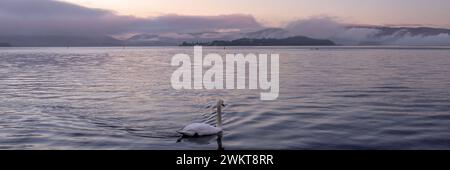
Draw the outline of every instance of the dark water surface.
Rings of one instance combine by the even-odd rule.
[[[186,139],[176,143],[179,135],[175,132],[188,123],[197,122],[216,123],[212,108],[217,98],[224,98],[226,105],[224,112],[224,133],[221,141],[225,149],[450,149],[450,50],[444,49],[360,48],[334,48],[315,50],[307,48],[261,48],[207,49],[206,52],[276,53],[280,53],[280,98],[275,101],[259,101],[260,90],[206,90],[178,91],[171,89],[170,78],[176,67],[169,66],[172,55],[179,53],[193,54],[193,48],[171,47],[144,48],[0,48],[0,149],[217,149],[217,136],[198,139]]]

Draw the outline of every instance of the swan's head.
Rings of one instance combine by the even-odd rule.
[[[226,106],[224,105],[224,101],[221,99],[219,99],[218,103],[217,101],[217,106],[215,107],[220,108]]]

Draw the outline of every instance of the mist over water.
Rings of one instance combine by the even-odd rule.
[[[217,136],[197,139],[185,139],[177,143],[179,136],[175,131],[192,122],[215,123],[214,104],[218,98],[224,99],[226,105],[223,112],[224,132],[219,143],[226,149],[450,149],[450,50],[443,48],[428,49],[376,48],[332,48],[262,47],[204,48],[204,54],[211,52],[222,54],[229,53],[280,53],[280,95],[277,101],[259,101],[260,90],[198,90],[178,91],[171,88],[170,76],[176,68],[170,65],[171,56],[180,53],[192,54],[194,49],[186,47],[153,47],[144,48],[0,48],[0,149],[218,149]]]

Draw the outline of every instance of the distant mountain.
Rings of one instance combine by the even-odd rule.
[[[176,46],[183,42],[208,42],[218,40],[231,40],[241,38],[241,34],[232,33],[210,32],[199,32],[197,33],[178,33],[157,35],[149,34],[138,34],[131,37],[125,40],[124,39],[124,43],[129,46]]]
[[[8,42],[11,46],[20,47],[45,47],[50,46],[55,47],[78,46],[122,46],[123,42],[114,38],[107,36],[62,36],[52,35],[44,36],[46,35],[38,36],[28,36],[20,35],[16,36],[12,35],[6,36],[0,36],[0,42]]]
[[[450,29],[423,27],[393,27],[371,26],[338,26],[334,28],[326,28],[325,31],[321,31],[321,29],[313,30],[308,29],[304,30],[296,30],[277,28],[269,28],[254,32],[247,33],[240,35],[244,38],[256,39],[271,38],[284,38],[296,36],[304,36],[321,39],[328,39],[340,45],[417,45],[421,46],[438,45],[450,45]]]
[[[124,44],[128,46],[174,46],[178,45],[181,41],[174,38],[158,36],[159,35],[140,34],[133,36],[126,40],[124,40]]]
[[[267,38],[257,39],[243,38],[235,40],[229,41],[215,41],[208,43],[187,43],[185,42],[180,45],[185,46],[201,45],[208,46],[331,46],[335,45],[335,43],[329,40],[313,39],[308,37],[300,36],[294,36],[296,37],[281,38],[283,39]]]
[[[343,45],[450,45],[450,29],[423,27],[393,27],[371,26],[343,26],[332,29],[323,29],[327,31],[321,31],[321,29],[313,30],[291,30],[280,28],[267,28],[252,32],[243,32],[239,31],[233,32],[209,31],[205,32],[185,33],[173,33],[156,35],[148,34],[138,34],[126,40],[122,40],[121,43],[128,46],[173,46],[181,44],[183,42],[194,42],[198,44],[207,44],[210,42],[222,43],[227,41],[251,39],[284,39],[292,37],[308,37],[314,39],[324,39],[329,40],[336,44]],[[319,34],[314,34],[314,32],[319,32]]]
[[[12,46],[8,43],[0,43],[0,47],[10,47]]]
[[[242,36],[244,38],[255,39],[272,38],[277,39],[291,37],[296,36],[284,29],[280,28],[268,28],[258,31],[254,32],[246,33]]]
[[[31,36],[21,35],[0,35],[0,46],[30,47],[31,46],[41,47],[52,46],[56,47],[77,46],[176,46],[186,42],[184,45],[200,44],[211,45],[225,45],[229,46],[244,45],[275,45],[332,45],[336,44],[341,45],[450,45],[450,29],[422,27],[393,27],[371,26],[347,26],[334,29],[325,29],[325,32],[320,32],[320,29],[316,30],[295,30],[279,28],[268,28],[257,31],[251,32],[232,31],[228,32],[214,31],[190,33],[169,33],[157,35],[151,34],[138,34],[124,40],[120,40],[109,36],[96,36],[86,35],[82,36],[70,35],[35,35]]]

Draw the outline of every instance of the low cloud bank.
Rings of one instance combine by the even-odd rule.
[[[313,38],[328,39],[332,40],[337,43],[343,45],[450,45],[450,37],[449,33],[441,32],[436,33],[436,31],[431,28],[422,29],[423,31],[417,35],[414,35],[409,31],[416,28],[399,28],[391,33],[387,33],[382,27],[365,27],[357,26],[340,22],[336,18],[328,17],[313,17],[308,19],[300,20],[289,23],[285,28],[287,30],[293,34],[308,36]],[[450,32],[450,30],[446,31]]]
[[[230,15],[208,16],[192,16],[168,15],[150,18],[141,18],[130,16],[117,15],[115,12],[101,9],[89,8],[69,3],[50,0],[0,0],[0,35],[103,35],[108,35],[132,33],[149,33],[154,34],[169,33],[198,32],[228,30],[255,30],[263,27],[251,16],[239,14]]]

